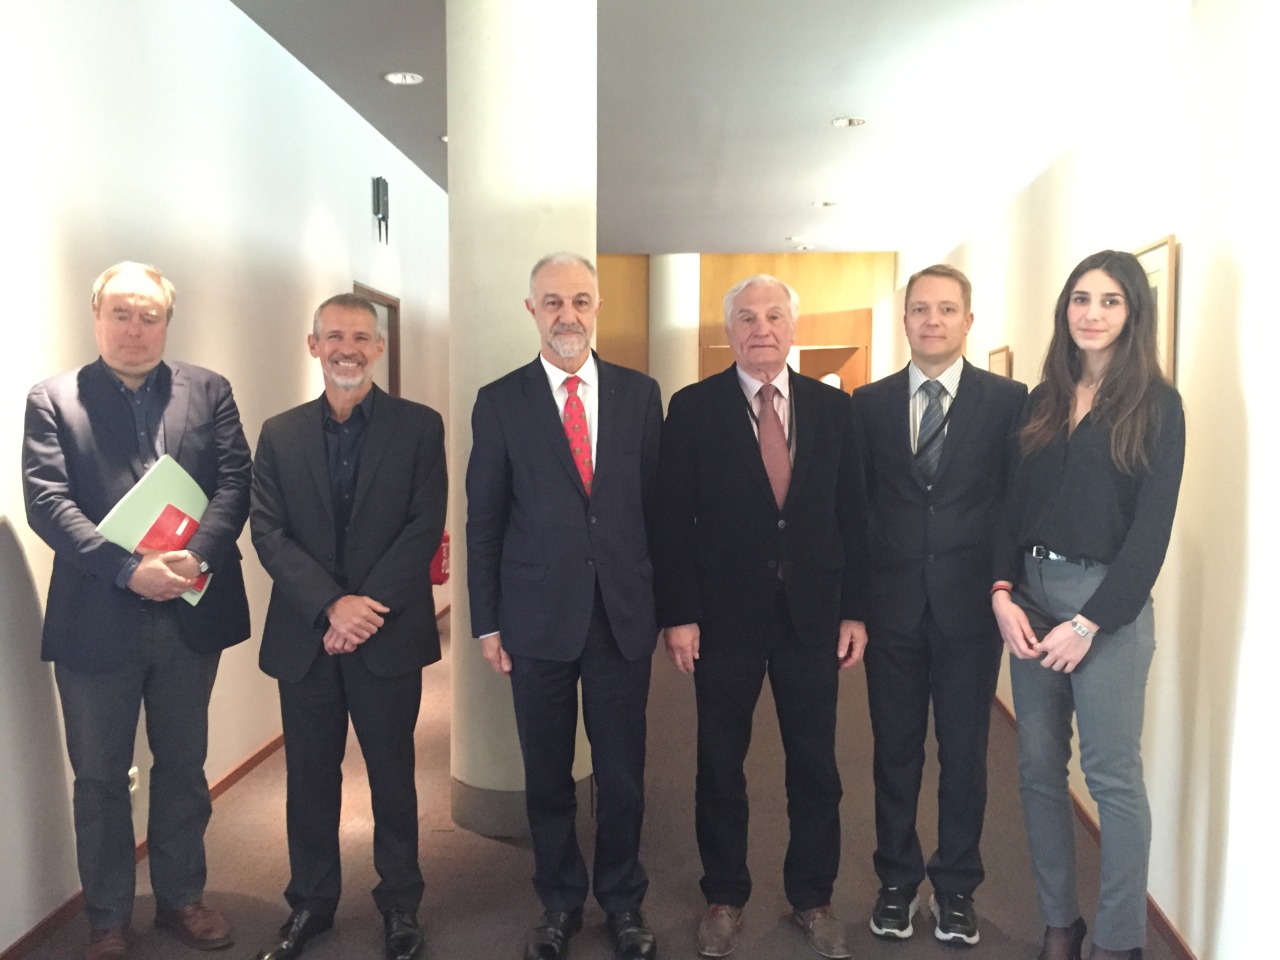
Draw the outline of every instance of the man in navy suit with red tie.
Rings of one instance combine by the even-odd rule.
[[[646,375],[602,361],[589,348],[601,302],[594,265],[583,256],[560,252],[541,259],[532,269],[527,303],[542,340],[538,358],[479,390],[473,413],[473,447],[466,477],[468,568],[472,627],[493,670],[510,677],[525,770],[527,807],[535,854],[534,885],[545,910],[526,947],[526,960],[563,960],[571,936],[581,928],[589,875],[575,836],[576,799],[572,773],[579,684],[597,789],[597,832],[591,889],[607,916],[608,933],[620,960],[648,960],[656,956],[656,942],[639,909],[649,883],[638,856],[642,820],[647,701],[652,653],[657,635],[648,531],[652,516],[661,416],[658,384]]]
[[[906,290],[904,324],[912,359],[907,368],[854,392],[853,403],[866,442],[874,567],[866,669],[873,735],[877,841],[874,864],[882,886],[869,923],[874,935],[894,941],[912,936],[918,887],[927,874],[932,884],[936,939],[957,946],[970,946],[980,939],[972,894],[984,877],[979,847],[985,809],[987,735],[1002,646],[988,597],[993,565],[991,532],[1008,471],[1009,443],[1027,394],[1025,385],[975,368],[962,358],[966,335],[973,321],[969,280],[956,268],[937,264],[911,276]],[[915,828],[931,702],[939,751],[938,848],[926,865]]]

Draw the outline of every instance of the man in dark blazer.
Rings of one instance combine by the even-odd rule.
[[[940,761],[938,847],[926,868],[934,890],[935,937],[958,946],[973,945],[979,936],[972,897],[984,876],[979,848],[985,806],[987,736],[1002,644],[988,600],[993,566],[991,532],[1008,471],[1008,443],[1028,392],[1023,384],[976,369],[961,357],[972,318],[969,280],[952,266],[934,265],[909,278],[903,320],[912,358],[907,368],[854,392],[854,406],[867,447],[868,486],[872,509],[874,576],[866,669],[873,734],[877,840],[874,864],[882,886],[870,922],[873,933],[888,940],[911,937],[918,887],[927,873],[915,824],[931,701]]]
[[[722,957],[735,949],[751,882],[747,864],[747,797],[743,765],[749,746],[753,713],[766,672],[770,678],[786,758],[790,842],[784,867],[785,891],[810,947],[828,958],[849,956],[842,927],[829,907],[840,856],[839,804],[842,790],[834,753],[839,670],[859,662],[865,645],[866,502],[855,426],[847,395],[788,369],[785,361],[795,333],[799,297],[774,277],[760,275],[740,282],[725,296],[725,324],[735,365],[676,394],[671,400],[662,443],[655,556],[658,608],[668,654],[679,669],[694,676],[698,712],[696,830],[704,871],[701,886],[709,906],[698,929],[702,955]]]
[[[106,270],[94,284],[91,303],[99,360],[34,386],[27,399],[22,471],[29,524],[55,552],[43,632],[42,659],[54,662],[73,773],[77,858],[91,934],[86,960],[114,960],[125,955],[135,887],[135,847],[128,782],[140,705],[145,702],[148,740],[153,756],[147,838],[151,879],[157,903],[156,923],[192,947],[212,949],[231,945],[226,920],[202,901],[206,872],[203,836],[212,810],[204,768],[208,729],[207,709],[221,650],[249,637],[248,610],[236,540],[247,516],[251,465],[239,415],[228,381],[209,370],[162,360],[175,295],[173,285],[154,267],[125,261]],[[183,551],[133,553],[104,539],[95,528],[163,453],[173,457],[197,482],[210,501],[196,532]],[[197,606],[179,598],[203,571],[213,574]]]
[[[468,573],[472,627],[492,668],[510,677],[525,771],[527,808],[535,852],[534,887],[545,909],[526,946],[527,960],[561,960],[567,953],[568,938],[581,928],[589,877],[575,835],[576,800],[572,773],[579,683],[597,790],[597,826],[593,888],[616,953],[625,960],[655,957],[655,939],[639,910],[649,882],[638,856],[644,804],[645,717],[652,655],[657,635],[647,529],[651,520],[661,420],[659,388],[648,376],[599,360],[589,348],[600,306],[595,267],[583,256],[561,252],[544,258],[533,267],[527,304],[543,340],[537,359],[479,390],[473,413],[473,446],[468,469]]]
[[[291,878],[284,895],[292,911],[276,938],[257,955],[262,960],[285,960],[298,956],[311,938],[331,928],[340,893],[339,831],[342,763],[351,718],[368,770],[374,825],[374,864],[380,879],[372,895],[383,917],[387,960],[418,960],[424,943],[416,915],[425,886],[419,866],[414,733],[421,697],[423,667],[441,658],[428,566],[441,540],[446,510],[447,486],[442,419],[433,409],[385,394],[372,383],[373,367],[386,343],[372,302],[353,294],[338,294],[317,308],[307,345],[324,373],[324,394],[265,422],[256,453],[250,525],[254,546],[274,582],[260,650],[260,668],[279,682],[287,775],[286,812]]]

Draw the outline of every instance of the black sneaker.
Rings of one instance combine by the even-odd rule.
[[[877,937],[900,940],[910,938],[913,934],[912,919],[918,910],[919,900],[914,890],[898,887],[889,886],[881,888],[870,920],[870,929]]]
[[[980,939],[972,897],[959,894],[936,892],[931,898],[930,907],[936,921],[935,936],[938,940],[950,945],[966,947],[977,944]]]

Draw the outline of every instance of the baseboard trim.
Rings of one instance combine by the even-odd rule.
[[[1148,892],[1147,899],[1147,914],[1150,922],[1172,948],[1176,960],[1199,960],[1188,944]],[[1084,805],[1073,789],[1070,794],[1076,817],[1095,842],[1100,844],[1100,827],[1097,821]],[[993,702],[997,711],[1015,731],[1017,727],[1016,718],[1012,710],[998,695]]]
[[[83,910],[83,890],[75,893],[63,904],[43,919],[26,934],[0,953],[0,960],[22,960],[51,937]],[[264,761],[283,745],[283,735],[275,735],[209,787],[211,800],[215,800]],[[145,839],[138,843],[135,852],[135,862],[141,862],[147,855],[147,845]]]

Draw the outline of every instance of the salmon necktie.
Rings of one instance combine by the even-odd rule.
[[[593,477],[591,446],[584,406],[577,392],[582,379],[575,375],[568,378],[563,382],[568,393],[564,408],[563,424],[573,458],[586,492],[590,496]]]
[[[761,400],[758,425],[758,438],[763,461],[777,505],[780,509],[785,502],[792,469],[790,453],[781,421],[773,401],[777,389],[772,383],[765,383],[757,393]]]

